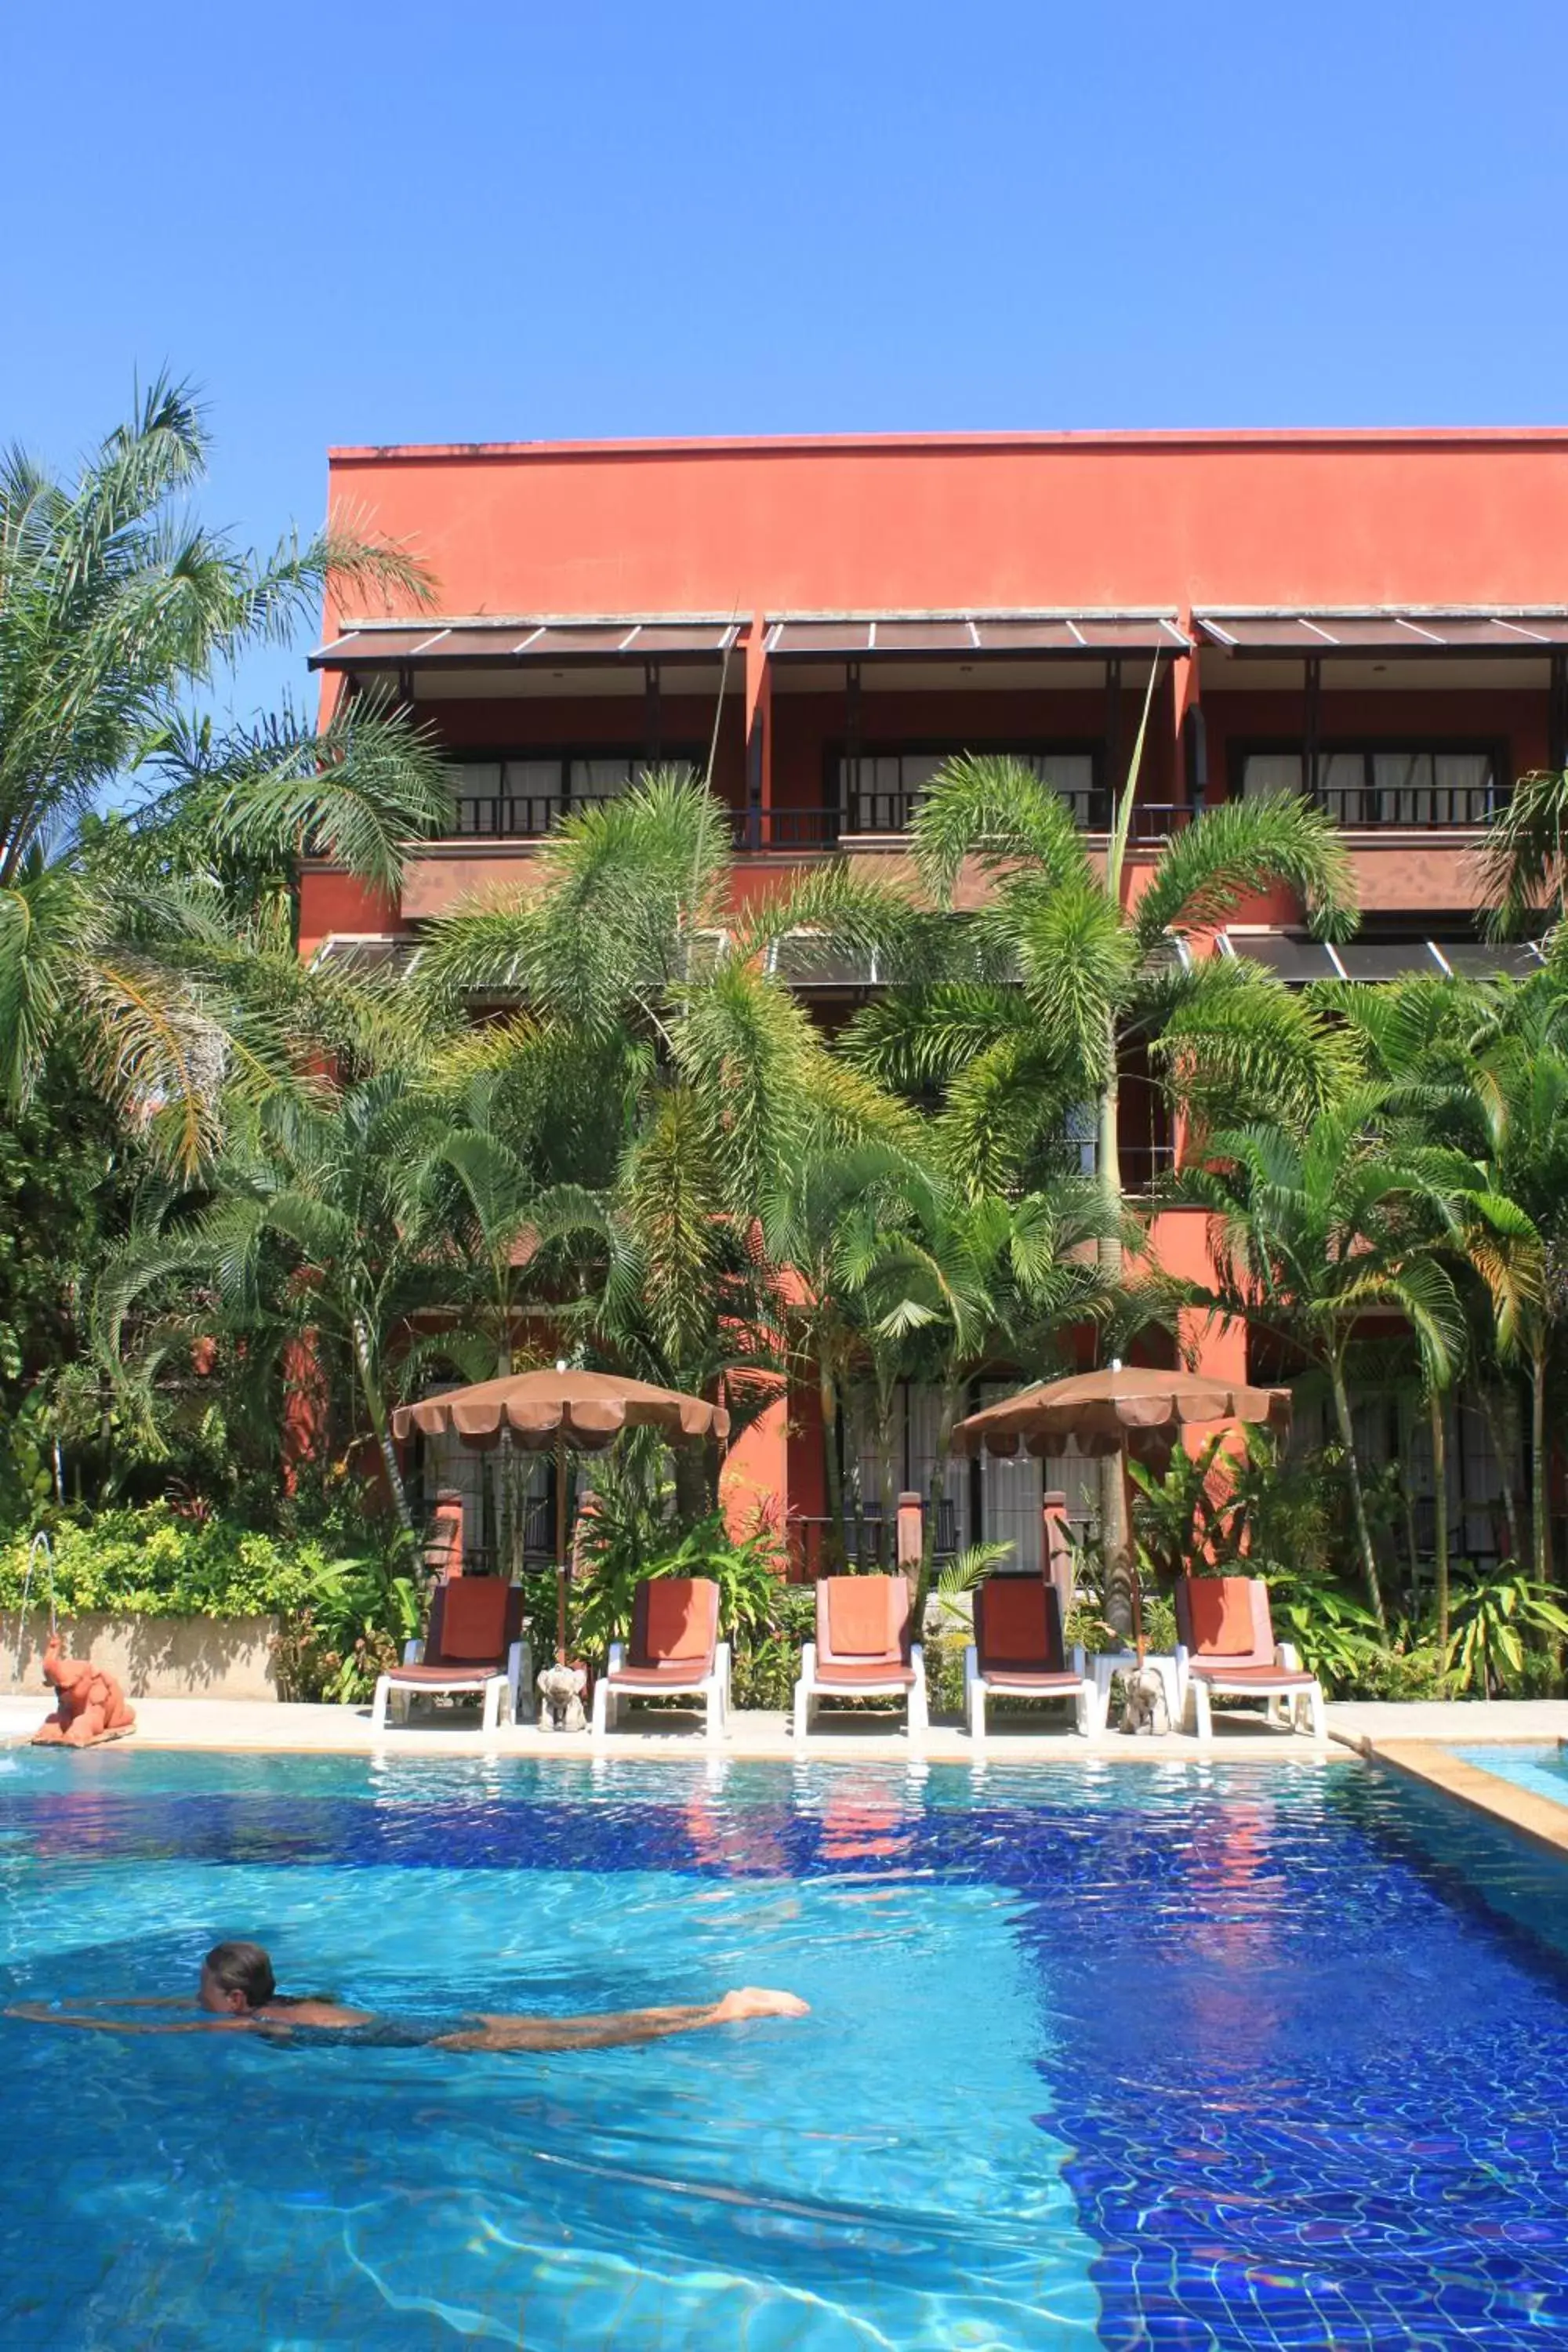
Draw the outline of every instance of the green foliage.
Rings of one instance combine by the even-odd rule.
[[[601,1536],[593,1517],[584,1519],[580,1548],[584,1574],[575,1591],[574,1638],[582,1653],[596,1660],[605,1656],[612,1641],[625,1640],[629,1633],[637,1584],[644,1577],[710,1578],[720,1585],[720,1634],[738,1645],[749,1646],[773,1631],[778,1594],[783,1591],[786,1561],[775,1528],[761,1520],[743,1538],[731,1538],[720,1515],[706,1517],[634,1566],[621,1544]]]
[[[100,1512],[86,1525],[66,1521],[54,1530],[52,1574],[57,1606],[62,1614],[95,1612],[178,1617],[286,1615],[305,1606],[337,1566],[318,1538],[289,1543],[218,1519],[182,1517],[164,1504]],[[28,1565],[28,1538],[18,1533],[0,1548],[0,1611],[18,1608]],[[32,1604],[37,1606],[45,1571],[40,1564],[33,1576]]]
[[[1511,1561],[1504,1561],[1494,1577],[1457,1585],[1453,1611],[1453,1628],[1446,1664],[1457,1687],[1467,1695],[1490,1698],[1518,1688],[1525,1677],[1529,1646],[1559,1648],[1568,1634],[1568,1612],[1552,1590],[1530,1579]]]

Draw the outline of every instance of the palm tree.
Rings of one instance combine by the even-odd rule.
[[[430,749],[386,712],[355,711],[318,737],[298,728],[227,745],[204,778],[204,854],[163,868],[119,856],[124,835],[93,821],[102,796],[148,760],[176,755],[183,741],[179,698],[249,641],[283,635],[331,582],[427,598],[425,575],[400,550],[337,533],[286,542],[263,562],[188,518],[184,504],[204,473],[208,437],[190,390],[160,378],[68,484],[14,450],[0,461],[0,1086],[13,1103],[30,1097],[49,1051],[68,1041],[95,1085],[124,1109],[167,1130],[168,1149],[187,1171],[214,1145],[214,1106],[237,1053],[225,1022],[229,990],[202,964],[225,941],[224,906],[205,863],[225,847],[286,856],[316,841],[384,881],[395,872],[400,840],[436,823],[447,797],[445,777]]]
[[[1368,1517],[1349,1392],[1347,1358],[1366,1318],[1392,1314],[1415,1334],[1430,1385],[1446,1387],[1464,1344],[1463,1307],[1442,1253],[1446,1235],[1458,1221],[1458,1199],[1474,1172],[1456,1152],[1396,1149],[1388,1132],[1386,1089],[1362,1086],[1317,1115],[1300,1139],[1278,1125],[1259,1123],[1207,1136],[1203,1164],[1186,1168],[1172,1181],[1170,1196],[1210,1210],[1215,1287],[1201,1303],[1268,1335],[1321,1370],[1330,1390],[1349,1484],[1356,1538],[1370,1604],[1385,1632],[1386,1614]]]
[[[1110,1216],[1103,1192],[1094,1182],[1068,1177],[1016,1200],[988,1192],[974,1196],[927,1171],[910,1169],[898,1196],[866,1192],[847,1218],[840,1255],[845,1284],[863,1303],[872,1341],[891,1353],[900,1374],[930,1381],[938,1391],[938,1412],[915,1622],[922,1622],[952,1435],[977,1379],[1024,1361],[1034,1374],[1045,1370],[1074,1331],[1106,1316],[1115,1302],[1096,1255]],[[892,1496],[883,1492],[884,1525],[891,1525]]]
[[[391,1432],[391,1409],[435,1357],[469,1377],[483,1377],[494,1368],[450,1314],[462,1302],[456,1268],[429,1251],[417,1217],[416,1184],[442,1138],[446,1115],[430,1093],[395,1072],[338,1090],[322,1085],[312,1103],[281,1089],[237,1129],[200,1193],[175,1195],[130,1242],[106,1272],[100,1318],[107,1349],[118,1368],[133,1309],[161,1306],[177,1319],[186,1342],[205,1333],[279,1357],[287,1344],[304,1344],[324,1381],[342,1366],[380,1459],[389,1496],[403,1530],[412,1535],[414,1519]]]
[[[859,1065],[886,1082],[942,1092],[941,1146],[949,1165],[974,1190],[1006,1190],[1031,1180],[1071,1129],[1075,1108],[1091,1105],[1096,1167],[1107,1210],[1099,1255],[1107,1283],[1120,1279],[1124,1191],[1119,1128],[1120,1087],[1129,1052],[1142,1045],[1164,1068],[1168,1087],[1194,1121],[1320,1109],[1345,1080],[1345,1057],[1331,1023],[1268,978],[1232,960],[1184,952],[1184,940],[1208,932],[1252,894],[1283,883],[1299,897],[1316,932],[1339,933],[1353,919],[1349,861],[1331,822],[1300,798],[1280,794],[1225,804],[1201,815],[1163,845],[1134,895],[1128,855],[1143,736],[1142,729],[1101,870],[1067,802],[1017,759],[964,755],[935,776],[913,819],[914,853],[921,879],[939,908],[951,908],[961,877],[973,866],[988,885],[981,911],[962,923],[947,922],[947,975],[932,980],[933,934],[922,922],[911,945],[919,976],[861,1019],[848,1047]],[[1121,1478],[1107,1477],[1101,1502],[1109,1559],[1125,1559],[1128,1538]],[[908,934],[890,919],[894,954]]]

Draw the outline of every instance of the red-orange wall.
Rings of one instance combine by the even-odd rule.
[[[331,453],[331,505],[402,540],[434,571],[442,611],[591,614],[666,611],[847,610],[1237,604],[1553,604],[1563,599],[1563,547],[1568,543],[1568,432],[1096,436],[503,446]]]

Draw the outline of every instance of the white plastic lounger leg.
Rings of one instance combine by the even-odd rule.
[[[1201,1677],[1193,1676],[1190,1685],[1194,1703],[1196,1736],[1201,1744],[1212,1743],[1213,1733],[1210,1695],[1207,1685]]]
[[[612,1694],[608,1677],[602,1675],[596,1683],[594,1695],[592,1722],[592,1737],[596,1739],[605,1738],[609,1727],[609,1705]]]
[[[793,1732],[796,1742],[804,1742],[810,1730],[810,1702],[812,1694],[804,1676],[797,1681],[795,1694]]]
[[[383,1732],[386,1727],[388,1703],[391,1692],[391,1685],[388,1677],[384,1674],[378,1679],[374,1695],[372,1716],[373,1729]]]
[[[914,1643],[910,1653],[916,1677],[909,1692],[907,1709],[907,1735],[911,1742],[922,1741],[929,1727],[929,1704],[923,1668],[923,1647]]]
[[[502,1700],[508,1694],[508,1684],[505,1676],[493,1676],[484,1684],[482,1730],[484,1737],[494,1737],[499,1733]]]
[[[1326,1740],[1326,1718],[1323,1695],[1321,1684],[1314,1681],[1305,1693],[1310,1735],[1315,1741],[1321,1743]]]
[[[965,1691],[968,1735],[976,1745],[984,1744],[986,1738],[986,1685],[976,1674],[968,1680]]]

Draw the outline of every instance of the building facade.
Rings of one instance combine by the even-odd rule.
[[[301,952],[330,955],[416,937],[422,924],[475,897],[526,886],[538,843],[563,811],[621,793],[652,761],[707,767],[734,821],[739,892],[762,891],[830,854],[889,875],[906,872],[909,814],[933,768],[958,751],[1005,751],[1027,759],[1068,801],[1092,844],[1103,832],[1152,679],[1152,721],[1125,886],[1133,894],[1159,843],[1199,808],[1270,787],[1306,792],[1345,828],[1363,917],[1355,942],[1336,951],[1310,941],[1287,899],[1247,906],[1212,945],[1298,981],[1496,967],[1473,926],[1475,846],[1520,773],[1568,762],[1568,431],[969,436],[335,449],[330,459],[332,516],[402,541],[433,576],[435,608],[416,618],[331,609],[316,655],[326,704],[380,681],[432,726],[459,773],[453,832],[413,857],[396,906],[317,864],[300,880]],[[804,1525],[821,1513],[820,1446],[805,1399],[751,1431],[727,1471],[736,1500],[773,1498]],[[996,1464],[956,1478],[953,1537],[1004,1536],[1027,1559],[1038,1542],[1037,1469]],[[1133,1181],[1157,1174],[1172,1150],[1157,1095],[1134,1078],[1124,1093],[1123,1157]],[[1496,1466],[1459,1431],[1454,1498],[1470,1549],[1486,1551]],[[1152,1245],[1173,1269],[1203,1270],[1202,1220],[1181,1212],[1156,1219]],[[929,1477],[927,1400],[907,1400],[905,1482]],[[1194,1331],[1204,1362],[1238,1371],[1242,1334]],[[811,982],[827,1005],[876,984],[870,971]],[[1091,1485],[1068,1462],[1047,1470],[1088,1511]]]

